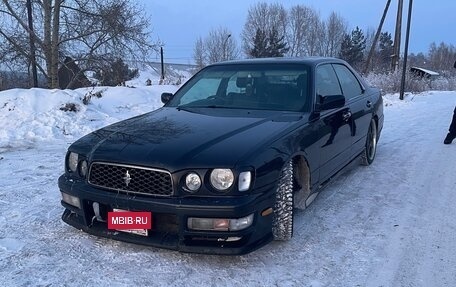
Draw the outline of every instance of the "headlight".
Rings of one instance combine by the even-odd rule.
[[[194,173],[190,173],[186,176],[185,181],[185,185],[189,192],[194,192],[198,191],[201,186],[201,179],[198,174]]]
[[[211,172],[210,177],[210,181],[213,187],[218,190],[220,191],[224,191],[230,188],[232,185],[234,181],[234,177],[233,172],[229,169],[215,169]]]
[[[79,157],[77,153],[71,152],[70,153],[68,157],[68,168],[69,168],[71,172],[75,172],[77,170],[78,162],[78,157]]]

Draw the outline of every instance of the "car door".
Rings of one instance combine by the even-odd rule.
[[[350,123],[352,148],[351,158],[357,156],[364,148],[368,129],[372,115],[372,109],[373,103],[371,97],[366,93],[364,88],[356,76],[349,68],[342,64],[333,64],[334,69],[338,78],[344,95],[346,99],[346,103],[349,108],[349,112],[351,115],[347,122]]]
[[[323,182],[330,178],[333,174],[343,167],[349,159],[350,155],[351,137],[351,128],[348,119],[350,117],[348,105],[342,107],[324,111],[320,113],[319,125],[320,127],[319,147],[320,145],[320,182]],[[315,74],[315,87],[317,100],[321,97],[342,95],[342,91],[337,77],[332,64],[324,64],[316,67]]]

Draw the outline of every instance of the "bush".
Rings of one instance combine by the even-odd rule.
[[[139,75],[138,69],[130,69],[128,65],[126,64],[119,58],[113,62],[107,67],[100,71],[96,73],[95,78],[100,81],[103,86],[125,86],[125,82],[134,78]]]
[[[64,106],[60,107],[60,110],[67,112],[78,112],[80,110],[80,106],[78,104],[74,103],[66,103]]]
[[[456,77],[452,76],[441,76],[434,79],[430,79],[418,77],[412,74],[408,73],[406,75],[405,88],[405,92],[418,93],[431,90],[455,90],[456,86]],[[400,91],[402,72],[397,70],[396,72],[387,74],[375,73],[369,73],[365,78],[367,82],[371,85],[382,89],[387,93],[396,93]]]
[[[88,105],[91,101],[92,97],[101,98],[103,95],[104,90],[100,90],[95,92],[92,90],[88,92],[87,92],[82,99],[82,101],[84,105]]]

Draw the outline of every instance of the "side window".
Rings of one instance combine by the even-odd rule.
[[[348,100],[361,94],[362,94],[362,89],[360,84],[358,80],[355,76],[346,66],[339,64],[335,64],[334,67],[340,82],[344,96]]]
[[[331,64],[326,64],[317,67],[316,72],[316,90],[318,95],[325,96],[338,95],[342,95],[342,92],[340,88],[339,82],[336,75],[334,70]]]

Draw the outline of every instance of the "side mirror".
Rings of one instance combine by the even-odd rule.
[[[173,96],[173,94],[171,93],[166,92],[161,94],[161,99],[162,103],[166,104],[167,103],[170,101]]]
[[[456,62],[455,60],[454,67],[455,69],[456,67]]]
[[[342,95],[331,95],[329,96],[319,96],[319,110],[321,111],[328,110],[336,108],[340,108],[344,106],[345,104],[345,97]]]

